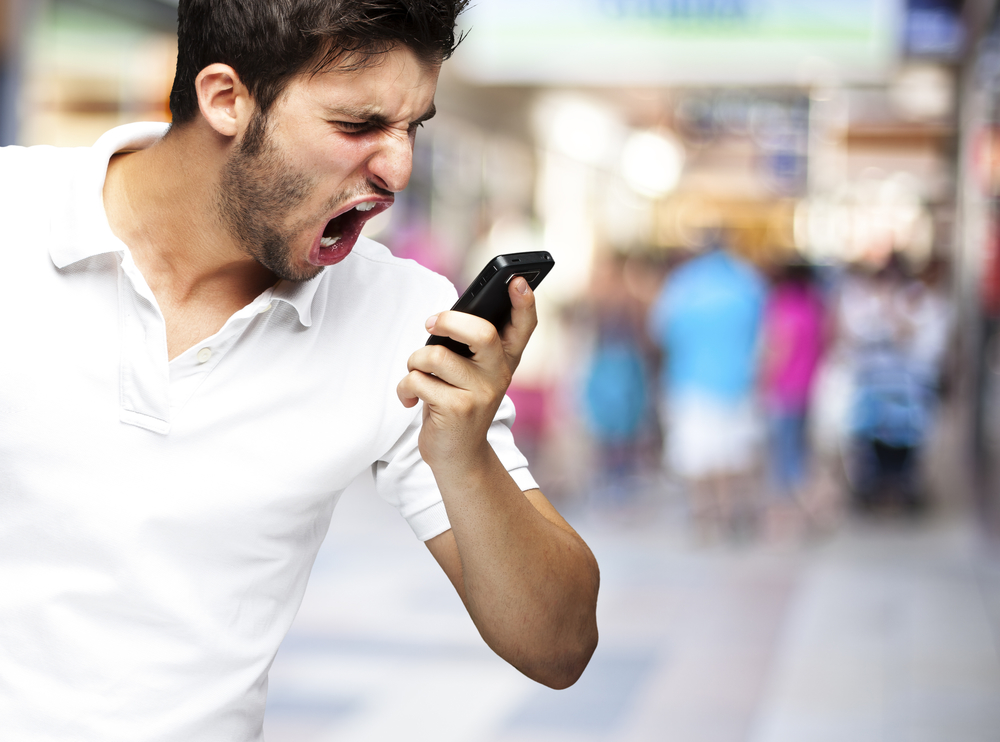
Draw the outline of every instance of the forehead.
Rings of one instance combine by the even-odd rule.
[[[395,113],[412,117],[422,115],[433,103],[440,67],[423,61],[406,47],[397,47],[379,56],[357,70],[342,65],[314,72],[304,72],[293,78],[286,89],[286,98],[304,98],[309,102],[323,107],[340,109],[346,106],[352,109],[361,108],[385,114]]]

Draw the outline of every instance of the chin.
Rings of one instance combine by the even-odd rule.
[[[323,271],[325,266],[317,266],[309,264],[303,268],[295,270],[287,270],[279,272],[271,270],[280,279],[296,283],[301,283],[309,281],[320,275]]]
[[[264,268],[279,279],[294,282],[303,282],[311,280],[323,272],[324,266],[308,260],[293,261],[292,252],[285,243],[279,245],[272,243],[266,243],[261,247],[251,252],[251,256]]]

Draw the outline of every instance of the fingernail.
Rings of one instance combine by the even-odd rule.
[[[433,331],[434,327],[435,327],[438,317],[437,313],[426,320],[425,327],[429,333],[430,332]]]
[[[515,287],[519,294],[524,295],[527,293],[529,287],[527,282],[524,278],[520,278],[517,283]]]

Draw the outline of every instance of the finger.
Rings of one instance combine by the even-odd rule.
[[[431,390],[432,385],[435,381],[434,377],[417,370],[411,370],[397,385],[397,395],[404,407],[411,408],[421,400],[425,400],[432,395]]]
[[[442,381],[459,389],[468,390],[473,388],[476,383],[476,370],[472,360],[453,352],[444,346],[440,345],[426,345],[413,352],[408,359],[407,364],[408,372],[419,372]]]
[[[429,319],[426,325],[431,333],[438,336],[443,336],[468,345],[474,353],[478,354],[484,351],[489,352],[492,347],[499,353],[501,347],[500,338],[495,327],[489,321],[468,313],[448,310]]]
[[[397,385],[396,392],[399,399],[405,408],[411,408],[419,402],[419,394],[417,390],[417,385],[413,377],[419,372],[411,372],[402,378]]]
[[[537,324],[537,313],[534,293],[526,280],[519,276],[511,280],[508,286],[508,291],[512,306],[510,323],[504,328],[503,341],[507,354],[518,360]]]
[[[417,370],[412,370],[397,385],[397,395],[405,407],[413,407],[418,399],[424,403],[426,411],[446,412],[460,419],[468,419],[474,415],[475,396],[466,390],[458,389],[436,376]],[[496,402],[498,407],[499,398]]]

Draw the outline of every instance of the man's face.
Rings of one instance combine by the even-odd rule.
[[[394,193],[403,189],[410,178],[414,137],[421,122],[433,115],[433,100],[439,71],[422,66],[412,52],[402,47],[388,53],[378,65],[355,72],[333,71],[295,77],[264,119],[256,112],[254,121],[235,146],[222,175],[218,206],[221,218],[248,254],[280,278],[297,281],[312,279],[325,266],[340,262],[350,253],[366,221],[392,205]],[[263,139],[253,142],[253,126],[263,127]]]

